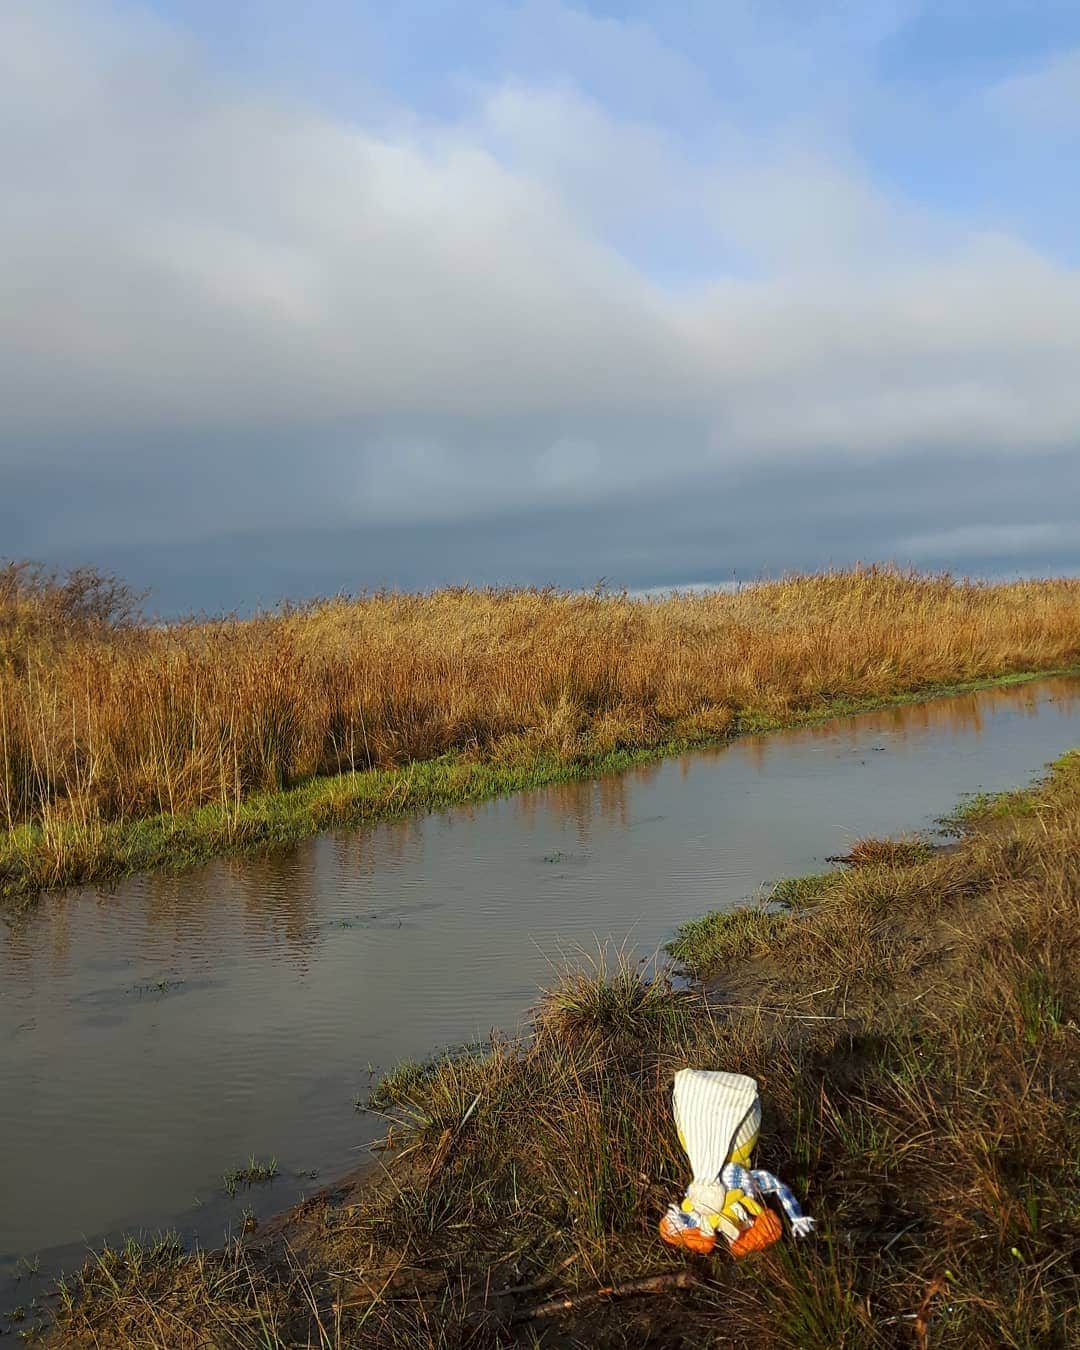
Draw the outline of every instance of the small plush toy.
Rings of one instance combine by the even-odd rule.
[[[670,1205],[659,1226],[663,1242],[705,1255],[715,1248],[717,1231],[726,1238],[736,1258],[769,1247],[783,1235],[780,1219],[762,1200],[769,1195],[777,1196],[796,1237],[806,1236],[814,1227],[814,1219],[804,1216],[791,1190],[769,1172],[748,1168],[761,1126],[761,1105],[756,1080],[744,1075],[686,1068],[675,1075],[673,1106],[678,1136],[691,1164],[692,1179],[681,1205]]]

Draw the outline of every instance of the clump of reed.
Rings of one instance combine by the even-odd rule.
[[[836,872],[778,926],[715,956],[714,974],[738,970],[738,993],[705,995],[615,957],[567,974],[540,1002],[536,1036],[492,1043],[403,1076],[399,1139],[382,1182],[331,1191],[300,1206],[285,1224],[214,1253],[117,1251],[90,1262],[66,1296],[54,1337],[72,1347],[318,1346],[455,1347],[562,1344],[614,1347],[709,1344],[801,1350],[897,1346],[1072,1347],[1080,1332],[1076,1273],[1080,1259],[1080,1126],[1076,1048],[1080,999],[1080,758],[1070,756],[1004,825],[967,831],[954,851]],[[765,1108],[759,1158],[796,1188],[820,1223],[818,1235],[741,1262],[672,1254],[656,1237],[656,1221],[689,1179],[669,1111],[672,1075],[685,1064],[742,1071],[758,1078]]]
[[[138,599],[114,579],[85,570],[61,577],[13,563],[0,571],[0,829],[0,890],[81,880],[183,856],[200,829],[222,847],[275,831],[277,823],[244,817],[245,803],[329,775],[391,772],[421,762],[532,772],[538,780],[609,754],[706,740],[966,680],[1073,666],[1080,660],[1080,582],[1067,580],[990,585],[879,567],[783,578],[729,594],[682,595],[645,602],[619,594],[457,588],[418,594],[379,593],[325,600],[247,618],[194,619],[160,625],[139,618]],[[348,819],[355,793],[345,785],[298,812],[290,828],[313,830]],[[134,825],[163,817],[153,846],[140,849]],[[396,810],[409,784],[386,793],[386,810]]]
[[[534,1028],[538,1040],[562,1044],[573,1043],[611,1050],[625,1044],[661,1042],[689,1019],[698,1001],[690,990],[673,983],[669,970],[643,959],[636,962],[624,948],[612,959],[602,947],[593,955],[584,954],[568,965],[554,985],[544,992],[535,1013]]]
[[[843,863],[854,868],[890,866],[904,866],[924,860],[930,856],[931,848],[927,841],[917,838],[882,839],[865,838],[854,841],[846,854],[833,857],[827,861]]]

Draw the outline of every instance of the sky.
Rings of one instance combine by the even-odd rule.
[[[244,609],[322,593],[454,583],[671,588],[878,559],[980,575],[1080,571],[1080,12],[1075,0],[394,0],[0,0],[0,556],[105,567],[150,590],[159,613]]]

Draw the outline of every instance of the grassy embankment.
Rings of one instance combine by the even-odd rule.
[[[816,1350],[858,1347],[1070,1347],[1080,1342],[1080,754],[1069,755],[1039,787],[968,810],[950,851],[864,841],[844,870],[781,887],[778,907],[707,919],[683,929],[672,949],[704,982],[687,989],[627,967],[570,974],[540,1002],[533,1035],[392,1076],[380,1092],[399,1117],[382,1181],[344,1185],[304,1203],[280,1223],[213,1253],[185,1254],[173,1238],[102,1253],[64,1293],[53,1343],[74,1347],[415,1347],[718,1345]],[[688,1179],[669,1112],[672,1073],[686,1063],[749,1072],[759,1080],[766,1110],[759,1159],[794,1185],[820,1223],[818,1234],[742,1261],[671,1254],[655,1236],[659,1215]]]
[[[1066,580],[988,586],[880,569],[789,578],[736,593],[636,602],[621,596],[470,590],[332,600],[261,617],[153,625],[140,621],[126,591],[88,572],[62,581],[10,566],[0,572],[0,896],[17,902],[42,890],[164,865],[182,865],[225,852],[290,843],[323,829],[381,819],[623,767],[689,746],[1019,674],[1073,668],[1080,662],[1080,583]]]

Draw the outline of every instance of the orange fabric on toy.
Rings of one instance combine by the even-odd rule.
[[[746,1228],[731,1245],[731,1251],[734,1257],[741,1257],[757,1251],[765,1250],[779,1240],[783,1234],[783,1228],[779,1217],[768,1208],[764,1208],[750,1227]]]
[[[715,1235],[700,1227],[682,1224],[674,1221],[666,1214],[660,1221],[659,1234],[662,1240],[669,1246],[680,1248],[702,1255],[708,1255],[714,1250],[716,1243]]]

